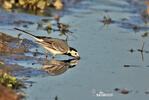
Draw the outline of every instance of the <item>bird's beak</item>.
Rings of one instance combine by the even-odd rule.
[[[75,58],[79,60],[80,60],[80,56],[79,56],[77,57]]]

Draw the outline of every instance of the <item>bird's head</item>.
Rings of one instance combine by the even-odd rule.
[[[72,56],[78,58],[80,58],[79,54],[77,50],[71,47],[70,48],[70,49],[68,53],[67,54],[67,55]]]

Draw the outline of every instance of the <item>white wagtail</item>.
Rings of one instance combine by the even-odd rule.
[[[16,28],[14,28],[14,29],[25,33],[29,35],[35,39],[37,41],[35,42],[41,45],[48,51],[52,53],[52,58],[54,58],[56,54],[63,54],[71,56],[78,58],[80,58],[79,54],[78,54],[77,50],[71,47],[69,47],[69,46],[65,40],[56,38],[48,37],[37,36],[33,35],[30,33],[20,29]]]

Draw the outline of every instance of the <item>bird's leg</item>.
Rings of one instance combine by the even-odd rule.
[[[64,35],[66,36],[66,43],[68,40],[68,35]]]
[[[48,56],[49,51],[47,49],[45,52],[46,58],[47,60]]]

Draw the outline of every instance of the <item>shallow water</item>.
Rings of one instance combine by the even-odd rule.
[[[68,41],[69,45],[70,45],[78,50],[81,57],[80,61],[78,61],[76,66],[67,70],[63,73],[56,76],[52,76],[44,75],[48,74],[39,70],[43,65],[44,56],[43,54],[33,57],[32,53],[25,54],[27,56],[31,56],[30,60],[25,60],[13,62],[11,63],[16,63],[22,65],[26,68],[33,68],[26,72],[25,77],[29,77],[29,81],[36,82],[31,86],[24,90],[27,95],[27,100],[54,100],[55,96],[58,96],[58,100],[95,100],[101,99],[118,100],[124,100],[129,99],[134,100],[147,99],[149,95],[144,92],[149,91],[148,85],[149,81],[147,77],[149,73],[149,65],[148,61],[149,55],[148,50],[149,41],[148,37],[142,37],[143,34],[149,30],[148,25],[142,18],[140,10],[146,8],[144,4],[137,0],[132,0],[131,2],[127,2],[127,0],[88,0],[84,0],[74,7],[68,7],[67,13],[62,17],[60,18],[60,22],[71,25],[69,29],[73,32],[73,36],[70,36],[70,41]],[[66,39],[64,36],[60,37],[57,32],[51,33],[49,36],[45,31],[41,30],[36,31],[37,24],[33,24],[28,27],[23,29],[37,35],[41,35],[54,37]],[[10,29],[16,26],[12,25],[14,24],[8,26],[8,23],[2,23],[0,31],[16,37],[18,32]],[[40,17],[18,13],[17,15],[22,16],[26,16],[23,19],[28,16],[27,20],[37,23],[40,19],[45,17]],[[105,17],[110,18],[114,21],[109,24],[104,25],[103,20],[104,15]],[[63,55],[57,55],[55,60],[66,60],[71,58]],[[116,88],[129,90],[129,94],[123,94],[119,91],[113,90]],[[40,46],[31,48],[29,49],[34,52],[36,47],[42,53],[44,53],[44,49]],[[106,94],[111,94],[114,96],[97,96],[98,92],[102,92]],[[143,52],[138,51],[142,46],[143,42],[144,44]],[[137,25],[141,27],[136,30],[132,29]],[[22,35],[21,38],[26,38],[31,39],[26,35]],[[36,63],[32,66],[31,62]],[[36,59],[41,58],[40,61]],[[24,75],[20,75],[21,78]],[[136,2],[138,5],[136,6]],[[49,58],[50,60],[51,54]]]

